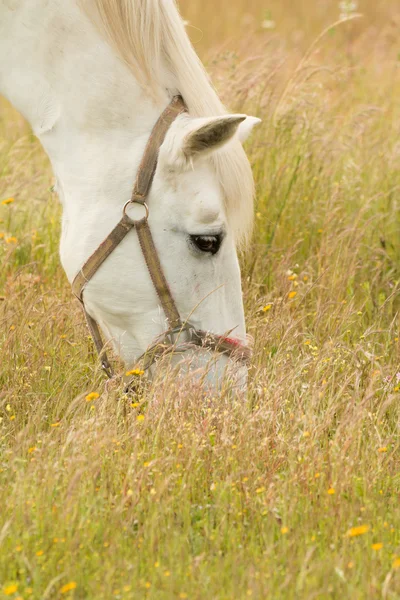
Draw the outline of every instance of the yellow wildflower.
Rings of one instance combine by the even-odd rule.
[[[125,375],[128,377],[131,376],[136,376],[140,377],[140,376],[144,375],[144,370],[136,369],[132,369],[134,370],[127,371]]]
[[[265,491],[265,487],[263,486],[261,487],[260,487],[256,489],[256,493],[259,494],[263,493]]]
[[[18,587],[17,585],[13,584],[12,584],[3,588],[3,592],[6,596],[10,596],[14,594],[17,591]]]
[[[29,454],[35,452],[36,448],[37,449],[34,445],[32,448],[31,446],[28,450],[28,452]]]
[[[293,274],[289,276],[288,279],[290,281],[295,281],[297,279],[298,275],[297,274]]]
[[[379,449],[378,447],[378,452],[381,453],[386,453],[388,449],[387,447],[380,447]]]
[[[1,202],[1,204],[5,206],[5,205],[9,205],[13,203],[14,203],[15,199],[12,197],[10,197],[6,199]]]
[[[4,239],[5,235],[5,233],[4,232],[0,232],[0,239]]]
[[[400,567],[400,558],[397,557],[393,562],[392,564],[392,568],[395,569],[399,569]]]
[[[68,592],[73,590],[76,589],[77,585],[77,583],[73,581],[71,582],[70,582],[61,587],[59,591],[60,591],[61,594],[69,593]]]
[[[330,495],[334,495],[335,493],[335,489],[333,488],[329,488],[327,491],[328,494]]]
[[[100,394],[96,392],[92,392],[85,396],[86,401],[89,402],[98,399],[100,396]]]
[[[378,551],[382,549],[383,547],[383,543],[373,543],[375,544],[371,544],[373,545],[371,546],[373,550]]]
[[[145,584],[145,588],[148,589],[152,588],[151,587],[151,583],[150,582],[146,582]]]
[[[136,419],[138,422],[142,422],[145,418],[145,416],[141,414],[142,415],[138,415],[136,418]]]
[[[268,312],[270,309],[271,311],[272,305],[273,304],[268,304],[262,308],[263,313],[264,312]]]
[[[364,534],[368,532],[370,528],[368,525],[360,525],[362,526],[358,526],[350,528],[346,533],[346,537],[356,537]]]
[[[36,556],[40,557],[41,556],[45,553],[44,552],[43,550],[40,550],[36,552]]]
[[[52,423],[51,426],[52,427],[54,427],[55,428],[60,426],[62,424],[59,422],[54,422],[56,423]]]
[[[169,577],[170,575],[170,571],[167,570],[164,572],[164,576]]]
[[[5,239],[7,240],[5,240],[7,244],[16,243],[17,243],[18,240],[17,239],[15,236],[11,236],[7,238]]]
[[[286,527],[282,527],[281,529],[281,533],[282,535],[286,535],[289,531],[289,528],[285,526]]]
[[[290,293],[289,291],[288,298],[291,299],[296,298],[294,297],[298,294],[297,293],[296,291],[291,291]]]

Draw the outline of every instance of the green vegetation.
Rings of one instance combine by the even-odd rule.
[[[245,301],[249,333],[254,337],[255,355],[247,403],[224,396],[204,400],[196,390],[179,389],[169,380],[128,399],[119,382],[106,383],[95,358],[82,315],[59,264],[58,248],[60,212],[47,159],[22,120],[3,100],[0,111],[0,598],[43,600],[55,598],[92,599],[206,600],[380,598],[400,598],[400,462],[399,458],[400,390],[399,294],[400,278],[400,61],[398,41],[399,6],[392,2],[365,1],[365,17],[322,31],[340,16],[335,1],[323,12],[309,1],[294,9],[290,2],[252,3],[251,10],[238,0],[236,9],[211,21],[214,2],[183,2],[187,20],[207,32],[199,48],[223,97],[232,108],[264,118],[248,145],[258,188],[254,240],[242,258]]]

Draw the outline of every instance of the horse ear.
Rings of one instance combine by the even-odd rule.
[[[193,118],[184,113],[172,125],[160,150],[159,163],[170,169],[185,170],[198,158],[206,156],[219,149],[231,140],[234,136],[242,142],[246,140],[255,125],[259,123],[260,119],[240,114],[227,115],[205,118]]]
[[[181,151],[188,161],[200,155],[205,155],[219,148],[228,142],[234,136],[238,129],[240,124],[246,119],[246,115],[226,115],[226,116],[204,119],[194,119],[191,124],[191,129],[185,136],[182,141]]]

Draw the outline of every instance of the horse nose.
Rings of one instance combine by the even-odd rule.
[[[186,352],[184,356],[180,356],[176,354],[158,362],[151,368],[151,378],[155,381],[159,378],[165,381],[171,377],[175,380],[180,380],[183,385],[185,381],[190,381],[195,383],[202,387],[206,392],[218,392],[228,389],[242,393],[247,390],[247,386],[248,370],[246,365],[223,354],[216,353],[209,350],[201,349],[197,349],[192,351]]]

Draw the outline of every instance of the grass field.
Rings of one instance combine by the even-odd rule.
[[[357,8],[332,2],[251,1],[235,0],[216,2],[184,0],[182,7],[191,35],[225,101],[234,109],[263,117],[263,123],[248,145],[257,185],[256,225],[252,244],[241,258],[248,330],[255,337],[255,354],[247,403],[223,396],[205,401],[167,382],[131,401],[117,384],[107,387],[99,369],[78,303],[74,300],[58,259],[60,211],[46,157],[21,117],[0,100],[0,599],[188,599],[192,600],[293,599],[400,599],[400,344],[399,340],[400,282],[400,8],[397,2],[364,0]],[[364,14],[350,22],[337,24],[341,12]]]

